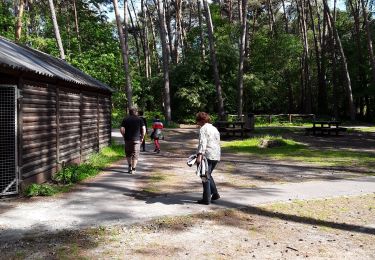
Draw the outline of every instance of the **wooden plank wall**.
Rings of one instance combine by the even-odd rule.
[[[111,141],[111,116],[107,116],[112,114],[111,113],[111,108],[112,104],[110,96],[99,96],[99,103],[98,107],[99,113],[99,144],[99,148],[101,149],[106,146],[110,145]]]
[[[91,153],[99,150],[98,132],[97,123],[98,119],[97,106],[98,101],[96,96],[91,96],[87,94],[83,96],[82,119],[82,146],[83,144],[82,151],[82,155],[84,159]]]
[[[91,92],[81,92],[73,91],[69,89],[45,84],[25,83],[22,90],[22,146],[21,158],[20,162],[21,166],[21,176],[23,180],[30,178],[37,182],[43,182],[49,178],[60,169],[63,164],[77,163],[86,159],[92,153],[110,144],[111,132],[111,97]]]
[[[50,87],[48,89],[46,85],[32,86],[25,84],[22,91],[22,127],[22,134],[21,175],[22,179],[28,178],[41,173],[46,175],[50,175],[56,171],[57,165],[57,161],[56,130],[57,126],[56,121],[56,88]]]
[[[80,96],[80,92],[76,93],[66,90],[59,88],[59,151],[59,155],[60,163],[63,162],[69,164],[80,158],[80,107],[81,103]]]

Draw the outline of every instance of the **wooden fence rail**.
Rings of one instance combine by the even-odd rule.
[[[316,118],[315,114],[254,114],[254,120],[256,120],[256,118],[266,118],[268,122],[268,123],[272,123],[272,120],[276,118],[280,118],[280,117],[284,118],[290,123],[292,123],[294,118],[303,118],[310,119],[314,122]],[[228,114],[228,120],[231,121],[246,121],[245,115],[242,115],[240,119],[238,116],[239,115]]]

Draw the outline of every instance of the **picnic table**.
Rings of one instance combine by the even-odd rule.
[[[331,133],[335,133],[336,137],[340,132],[344,132],[348,129],[344,127],[339,126],[341,125],[341,122],[339,121],[312,121],[313,127],[307,128],[305,128],[306,132],[306,134],[312,133],[314,135],[319,135],[317,134],[323,135],[328,134],[326,135],[331,135]]]
[[[226,136],[231,136],[229,135],[235,136],[236,133],[239,133],[241,137],[242,138],[243,138],[245,130],[244,125],[245,127],[245,122],[243,121],[217,121],[214,125],[217,127],[220,133],[225,135]]]

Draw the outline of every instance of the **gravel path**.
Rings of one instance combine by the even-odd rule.
[[[375,177],[364,177],[352,179],[331,179],[298,183],[272,184],[266,184],[256,188],[226,189],[221,192],[222,199],[209,206],[203,206],[195,203],[201,196],[200,192],[188,193],[179,193],[174,196],[166,195],[149,198],[142,198],[137,183],[144,178],[143,173],[151,172],[153,165],[158,164],[158,157],[152,153],[143,153],[140,160],[136,175],[130,175],[126,173],[125,161],[121,161],[109,168],[100,176],[80,184],[74,191],[54,197],[10,200],[0,200],[0,243],[14,239],[18,239],[31,234],[39,234],[69,229],[76,229],[103,225],[126,224],[141,222],[157,217],[169,215],[182,215],[213,210],[220,208],[235,208],[258,205],[271,202],[287,201],[297,199],[308,199],[334,197],[346,195],[361,195],[375,192]],[[249,162],[242,165],[243,171],[252,171],[260,165]],[[290,171],[290,165],[277,165],[277,171],[286,172]],[[173,167],[173,163],[177,160],[181,161],[183,157],[169,161],[169,167]],[[273,165],[268,165],[265,171],[272,170]],[[163,152],[166,156],[170,156],[174,153]],[[224,163],[232,158],[223,158]],[[307,167],[304,172],[309,172]]]

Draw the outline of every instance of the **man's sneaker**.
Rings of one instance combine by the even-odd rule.
[[[160,149],[157,149],[156,153],[160,153]]]
[[[136,172],[135,168],[132,169],[130,174],[135,174]]]
[[[213,194],[211,198],[211,200],[216,200],[220,199],[220,195],[217,193],[218,194]]]

